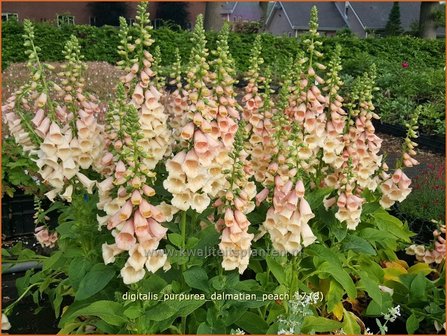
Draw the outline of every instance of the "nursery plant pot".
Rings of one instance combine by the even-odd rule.
[[[13,237],[33,233],[35,228],[33,216],[35,212],[33,196],[28,195],[18,192],[11,198],[5,195],[2,199],[2,233],[7,237]]]
[[[437,135],[420,134],[416,141],[420,147],[441,154],[445,157],[445,137]],[[403,126],[389,124],[374,119],[373,124],[376,130],[379,132],[398,137],[402,137],[402,138],[406,136],[406,130]]]
[[[31,297],[27,297],[17,304],[12,314],[8,318],[12,326],[8,333],[11,334],[56,334],[59,330],[57,327],[58,321],[55,317],[54,311],[47,297],[45,295],[41,301],[41,308],[36,315],[35,312],[36,307]],[[2,304],[3,308],[7,307],[10,304],[18,297],[15,283],[18,278],[24,276],[24,272],[19,273],[5,274],[2,277]]]

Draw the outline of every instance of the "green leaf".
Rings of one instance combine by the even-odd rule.
[[[168,237],[169,241],[177,247],[181,248],[182,246],[183,248],[183,238],[180,234],[176,233],[172,233],[168,235]]]
[[[219,238],[220,234],[216,229],[214,225],[210,225],[200,232],[198,237],[200,240],[195,247],[196,250],[200,250],[205,251],[202,253],[205,253],[206,248],[211,248],[215,246],[219,243]]]
[[[402,240],[402,241],[410,243],[411,242],[410,237],[414,236],[414,234],[406,228],[402,222],[397,218],[391,215],[385,210],[379,209],[373,213],[373,217],[375,218],[375,222],[379,229],[390,233],[396,237]]]
[[[425,276],[433,272],[435,272],[435,269],[433,269],[427,264],[423,262],[420,262],[412,266],[408,269],[408,273],[410,274],[417,273],[421,273]]]
[[[357,296],[357,292],[353,281],[347,272],[341,268],[329,263],[330,262],[325,261],[319,266],[319,271],[328,273],[343,287],[350,298],[355,299]]]
[[[197,245],[200,240],[198,238],[194,237],[190,237],[190,239],[189,237],[186,243],[186,249],[192,249]]]
[[[89,271],[81,281],[78,289],[75,296],[75,300],[79,301],[84,300],[88,298],[102,290],[111,280],[115,275],[115,270],[111,267],[105,265],[101,263],[98,263]]]
[[[185,281],[191,288],[199,289],[205,292],[209,292],[209,289],[208,278],[207,274],[203,268],[195,267],[194,267],[185,271],[183,274]]]
[[[426,292],[426,284],[427,280],[423,274],[422,273],[418,273],[411,283],[409,292],[410,294],[410,300],[415,302],[420,301],[425,301],[427,297]]]
[[[266,256],[266,261],[269,268],[272,273],[280,284],[286,284],[286,275],[284,269],[284,267],[279,264],[272,256]]]
[[[363,253],[369,255],[376,255],[376,251],[368,241],[362,238],[355,235],[349,235],[343,240],[342,245],[343,250],[347,251],[351,250],[359,253]]]
[[[128,318],[132,320],[137,318],[144,314],[144,311],[139,304],[134,304],[129,307],[124,311],[124,315]]]
[[[146,319],[152,321],[162,321],[167,319],[171,317],[175,314],[177,313],[177,309],[167,301],[165,301],[161,303],[151,307],[147,310],[146,309],[145,315]]]
[[[62,257],[63,256],[63,252],[61,251],[57,251],[50,257],[44,261],[43,266],[43,270],[47,270],[52,268]]]
[[[245,331],[251,334],[265,334],[269,327],[267,323],[257,314],[247,311],[242,315],[240,319],[235,322],[236,325],[241,328]]]
[[[358,323],[357,322],[357,317],[351,312],[344,310],[344,316],[342,326],[343,329],[346,334],[352,334],[356,335],[360,334],[361,329]]]
[[[315,209],[319,207],[323,202],[324,197],[330,193],[333,189],[334,188],[330,188],[326,187],[327,188],[319,188],[310,192],[311,193],[306,193],[306,197],[305,197],[312,209]]]
[[[147,293],[151,292],[154,293],[161,292],[161,291],[167,284],[166,280],[160,277],[159,275],[155,274],[151,274],[151,276],[150,277],[146,277],[139,283],[141,290],[142,291]]]
[[[123,317],[124,313],[124,307],[120,303],[113,301],[101,300],[92,303],[84,307],[80,306],[72,305],[63,315],[59,323],[59,327],[65,326],[67,323],[74,322],[77,317],[82,316],[95,316],[112,325],[116,326],[120,326],[124,324],[127,320]]]
[[[71,262],[68,268],[68,278],[71,284],[75,290],[77,290],[81,281],[84,277],[88,269],[91,269],[92,265],[90,261],[86,260],[84,259],[86,258],[76,258],[71,261]]]
[[[2,248],[2,256],[5,257],[10,257],[11,255],[6,249]]]
[[[204,334],[209,335],[214,334],[214,332],[213,328],[209,326],[206,322],[202,322],[199,326],[197,330],[197,334]]]
[[[337,321],[322,317],[306,316],[302,326],[301,333],[308,334],[318,332],[329,332],[334,331],[342,327],[342,323]]]
[[[370,242],[377,243],[386,248],[394,250],[397,248],[397,241],[396,243],[397,238],[389,234],[389,233],[372,228],[365,228],[359,231],[358,232],[358,236],[363,238]]]
[[[327,308],[329,312],[332,312],[336,304],[338,304],[342,300],[344,293],[344,291],[340,284],[336,281],[331,279],[328,292],[326,296],[327,300]]]
[[[342,266],[341,262],[340,261],[337,256],[337,253],[334,253],[334,251],[322,245],[318,244],[313,244],[309,246],[307,246],[305,251],[310,255],[315,255],[333,265],[341,268]]]
[[[173,300],[169,300],[171,301],[166,301],[176,312],[177,315],[181,317],[185,317],[189,315],[199,308],[204,304],[205,304],[206,300],[185,300],[181,301]]]
[[[385,313],[393,306],[392,297],[387,293],[385,293],[382,298],[382,306],[379,306],[376,301],[372,300],[369,304],[366,310],[365,315],[366,316],[380,316]]]
[[[367,291],[369,296],[375,301],[376,301],[379,306],[382,306],[382,293],[379,288],[379,284],[372,280],[366,272],[360,272],[361,279],[360,279],[359,283],[358,283],[360,287]]]
[[[417,329],[419,328],[419,324],[420,322],[419,320],[414,313],[412,313],[406,322],[406,329],[409,335],[410,334],[414,334]]]

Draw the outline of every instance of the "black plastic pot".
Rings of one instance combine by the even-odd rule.
[[[6,236],[7,238],[33,233],[35,228],[33,216],[35,212],[33,196],[16,193],[12,199],[9,196],[5,195],[2,200],[2,234]]]
[[[45,296],[41,302],[42,309],[36,314],[35,313],[36,306],[30,297],[26,297],[14,307],[13,312],[8,318],[12,326],[8,333],[13,334],[55,334],[60,330],[56,327],[58,322],[55,316],[54,311],[46,297]],[[18,297],[15,283],[17,279],[24,276],[24,273],[15,273],[13,274],[7,274],[2,276],[2,307],[5,308],[14,301]]]
[[[445,137],[437,135],[432,135],[420,134],[416,141],[420,147],[441,154],[445,157]],[[375,120],[374,119],[373,124],[376,130],[376,131],[397,137],[406,137],[406,130],[404,127],[397,125],[393,125],[379,121]]]

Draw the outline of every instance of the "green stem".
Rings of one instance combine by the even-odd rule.
[[[8,315],[11,310],[13,309],[16,304],[22,300],[31,289],[33,287],[39,285],[39,283],[36,283],[31,285],[21,294],[17,300],[16,300],[3,311],[4,314],[7,315]]]

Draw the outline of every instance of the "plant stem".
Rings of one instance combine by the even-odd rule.
[[[182,212],[181,225],[182,247],[183,251],[185,251],[186,247],[186,230],[187,212],[185,211]],[[181,319],[181,334],[185,334],[186,332],[186,316],[182,316]],[[183,263],[181,268],[183,272],[186,271],[186,263]]]
[[[6,315],[13,309],[16,304],[22,300],[31,289],[33,287],[39,285],[39,283],[36,283],[31,285],[19,296],[20,297],[16,300],[3,311],[4,314]]]

